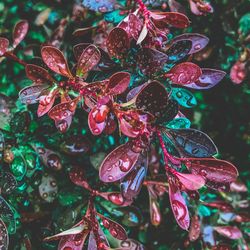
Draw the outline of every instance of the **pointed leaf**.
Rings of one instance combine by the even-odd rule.
[[[130,15],[129,13],[128,20],[128,28],[130,36],[132,36],[137,42],[140,34],[140,31],[141,33],[143,26],[144,28],[143,24],[139,18],[135,14],[131,13]]]
[[[27,64],[25,68],[26,74],[26,75],[28,78],[36,83],[40,84],[45,83],[52,83],[56,81],[49,75],[48,71],[41,67],[33,64]]]
[[[24,38],[26,35],[28,31],[29,25],[27,21],[26,20],[22,20],[17,23],[16,24],[13,30],[13,48],[16,48]]]
[[[44,46],[41,50],[41,52],[42,58],[45,64],[53,71],[58,74],[62,75],[66,77],[71,78],[72,76],[70,71],[66,60],[64,56],[61,51],[54,47],[50,46]]]
[[[148,33],[148,29],[146,24],[146,22],[143,26],[141,31],[137,40],[137,44],[139,44],[143,42],[146,37]]]
[[[187,85],[190,84],[190,83],[198,81],[200,76],[202,75],[202,71],[200,67],[190,62],[186,62],[175,65],[167,74],[167,77],[169,77],[173,84]]]
[[[70,179],[74,184],[82,187],[86,189],[89,189],[90,187],[88,183],[82,167],[76,166],[74,167],[70,170],[70,171],[69,175]]]
[[[5,38],[1,37],[0,38],[0,57],[3,56],[8,49],[9,45],[9,40]]]
[[[188,230],[190,222],[189,214],[188,209],[186,205],[185,201],[180,192],[180,191],[175,183],[173,179],[169,178],[169,196],[172,210],[174,214],[176,220],[178,224],[182,229],[187,230]]]
[[[137,63],[139,68],[142,72],[144,74],[150,76],[160,71],[167,62],[168,60],[168,56],[165,54],[157,50],[149,48],[142,48],[138,51],[137,56]]]
[[[101,54],[97,47],[93,45],[89,45],[82,53],[79,59],[78,60],[76,72],[76,75],[79,77],[85,77],[86,73],[92,69],[93,67],[97,65],[100,60],[101,56]]]
[[[90,43],[82,43],[75,45],[73,48],[73,52],[75,57],[77,61],[79,60],[83,52],[87,47],[91,45]]]
[[[197,190],[204,186],[205,184],[205,180],[202,176],[193,174],[186,174],[177,172],[176,175],[178,179],[185,188],[189,190]]]
[[[0,218],[0,249],[3,250],[8,250],[9,242],[8,232],[6,227],[3,221]]]
[[[200,218],[196,215],[194,215],[191,220],[191,225],[190,227],[188,236],[190,241],[195,241],[199,238],[201,231],[201,227],[199,219]]]
[[[38,102],[39,101],[39,97],[44,90],[49,87],[49,86],[42,84],[36,84],[26,87],[19,92],[19,98],[22,103],[27,104],[33,104]]]
[[[109,81],[107,87],[107,91],[109,95],[118,95],[124,92],[128,87],[130,82],[130,78],[131,78],[129,73],[125,72],[118,72],[114,74],[109,78]]]
[[[180,129],[184,128],[186,129],[190,128],[191,123],[190,120],[186,119],[188,118],[181,117],[177,117],[179,118],[176,118],[173,120],[167,123],[167,128],[174,129]]]
[[[134,201],[130,200],[124,199],[123,195],[121,193],[117,192],[102,192],[98,194],[100,195],[98,196],[100,196],[109,201],[118,206],[127,206],[132,205],[130,204]]]
[[[242,233],[238,227],[234,226],[221,226],[219,227],[214,227],[214,230],[221,235],[227,238],[235,240],[238,239],[242,238]]]
[[[176,129],[172,130],[172,129],[168,131],[171,141],[173,141],[179,153],[184,157],[192,156],[201,158],[210,157],[216,154],[217,153],[217,149],[210,137],[204,133],[200,131],[193,129]]]
[[[15,178],[11,173],[7,172],[0,172],[0,190],[2,194],[9,194],[16,188],[17,184],[17,182]]]
[[[108,36],[106,43],[108,52],[111,57],[114,57],[118,59],[122,59],[127,56],[126,55],[126,54],[129,48],[129,39],[127,34],[125,30],[121,28],[117,27],[113,28],[115,29],[112,29]]]
[[[170,48],[168,49],[166,53],[168,57],[168,59],[170,63],[176,62],[180,60],[181,60],[188,55],[192,47],[192,42],[189,40],[181,40],[179,41],[174,41]]]
[[[135,153],[132,149],[132,145],[129,141],[128,143],[122,145],[118,147],[114,150],[105,158],[100,167],[99,174],[100,180],[104,182],[114,182],[123,178],[132,170],[136,163],[138,159],[139,155],[139,153]]]

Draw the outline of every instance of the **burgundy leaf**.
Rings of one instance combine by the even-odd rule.
[[[91,45],[90,43],[82,43],[75,45],[73,48],[73,52],[75,57],[77,61],[79,60],[83,52],[87,47]]]
[[[143,42],[146,37],[148,33],[148,29],[146,24],[146,22],[143,26],[141,31],[137,40],[137,44],[139,44]]]
[[[128,20],[128,26],[129,34],[137,41],[139,37],[141,31],[143,27],[143,25],[141,21],[135,14],[131,13],[130,15],[129,13]]]
[[[195,241],[199,238],[201,231],[201,227],[199,219],[200,218],[196,215],[194,215],[191,220],[191,223],[188,236],[190,241]]]
[[[227,203],[228,202],[217,200],[219,201],[207,202],[203,202],[203,205],[210,206],[208,207],[216,208],[223,212],[230,212],[234,211],[234,209],[231,204]]]
[[[188,190],[197,190],[201,188],[201,187],[205,185],[205,180],[202,176],[193,174],[186,174],[177,172],[176,175],[176,176],[183,186]]]
[[[207,37],[197,33],[187,33],[180,35],[174,38],[173,40],[174,42],[185,41],[191,41],[192,45],[192,46],[188,54],[191,54],[199,52],[201,50],[206,47],[209,41],[209,39]]]
[[[119,59],[123,59],[126,55],[127,52],[129,48],[129,39],[127,34],[125,30],[121,28],[117,27],[113,28],[115,29],[112,29],[108,36],[106,43],[107,45],[107,49],[109,53],[110,56]]]
[[[157,226],[161,223],[162,216],[161,215],[159,204],[159,202],[157,200],[157,196],[153,189],[153,186],[149,185],[147,185],[148,190],[149,194],[150,210],[150,218],[152,225]]]
[[[217,149],[210,137],[204,133],[200,131],[193,129],[170,129],[168,132],[169,137],[176,147],[176,148],[180,154],[184,157],[192,156],[195,157],[203,158],[212,156],[216,154],[217,153]]]
[[[86,177],[84,173],[83,168],[78,166],[74,166],[70,171],[69,176],[71,180],[74,184],[82,187],[86,189],[89,189],[90,187],[86,179]]]
[[[132,202],[132,201],[124,199],[124,198],[121,193],[117,192],[102,192],[98,194],[98,195],[107,200],[118,206],[127,206],[131,204]]]
[[[187,85],[193,82],[194,82],[198,81],[200,76],[202,75],[202,71],[200,67],[190,62],[185,62],[176,65],[168,72],[166,76],[170,78],[170,79],[174,84]]]
[[[238,239],[242,238],[242,233],[238,227],[234,226],[217,226],[219,227],[214,227],[214,230],[221,235],[227,238],[235,240]]]
[[[72,75],[70,71],[66,60],[64,56],[61,51],[54,47],[50,46],[44,46],[41,51],[42,58],[44,62],[50,69],[56,73],[64,76],[70,78],[72,77]]]
[[[62,133],[65,133],[69,128],[72,122],[73,116],[73,114],[71,112],[67,111],[65,113],[65,117],[61,120],[55,120],[55,125],[58,130]]]
[[[137,54],[137,63],[139,68],[142,72],[144,74],[149,76],[154,74],[161,70],[168,60],[168,56],[165,54],[157,50],[149,48],[143,48],[139,50]]]
[[[101,56],[101,54],[97,47],[93,45],[89,45],[82,53],[79,59],[78,60],[76,72],[76,75],[79,77],[85,77],[86,73],[92,69],[93,67],[97,65],[100,60]]]
[[[206,185],[214,189],[218,189],[216,185],[216,183],[218,183],[222,185],[235,181],[238,175],[238,171],[234,165],[226,161],[220,160],[213,158],[188,158],[190,159],[185,159],[185,163],[189,170],[194,174],[200,175],[204,177],[206,180]],[[221,186],[219,186],[220,190]]]
[[[0,249],[3,250],[7,250],[9,245],[9,238],[7,229],[3,221],[0,218]]]
[[[1,37],[0,38],[0,57],[3,56],[8,49],[9,45],[9,40],[5,38]]]
[[[114,74],[109,78],[109,81],[107,87],[107,91],[109,95],[118,95],[122,93],[128,88],[130,81],[130,74],[126,72],[118,72]]]
[[[100,167],[99,174],[100,180],[104,182],[113,182],[121,179],[125,177],[133,168],[138,160],[139,154],[132,151],[132,145],[129,141],[128,143],[122,145],[118,147],[114,150],[105,158]]]
[[[90,232],[89,240],[88,245],[88,246],[87,250],[96,250],[103,249],[107,250],[110,249],[109,246],[109,244],[105,235],[100,226],[98,224],[98,232],[101,242],[99,242],[98,248],[97,245],[96,240],[93,231]]]
[[[180,191],[172,178],[170,176],[169,181],[169,196],[172,210],[174,214],[176,220],[178,224],[182,229],[187,230],[188,230],[190,222],[189,214],[188,209],[185,202],[184,198],[182,196]]]
[[[96,106],[90,111],[90,112],[88,116],[88,125],[92,134],[94,135],[98,135],[102,133],[105,128],[106,124],[106,119],[109,112],[109,107],[106,105],[100,105]]]
[[[83,6],[91,10],[103,13],[110,12],[114,10],[116,2],[115,0],[101,0],[103,1],[97,0],[83,0],[82,2]]]
[[[147,86],[147,83],[145,83],[143,84],[138,86],[130,90],[127,95],[126,100],[128,102],[132,100],[141,90],[141,89],[145,87],[146,84]]]
[[[213,87],[217,84],[223,79],[226,74],[224,71],[212,69],[206,68],[202,68],[202,74],[196,82],[192,82],[191,84],[185,85],[186,87],[196,89],[208,89]]]
[[[246,77],[247,75],[246,62],[237,61],[233,66],[231,69],[230,73],[230,77],[233,83],[238,84],[242,83]]]
[[[178,41],[173,41],[172,45],[171,46],[167,51],[166,53],[170,62],[176,62],[182,59],[189,54],[190,51],[192,47],[192,42],[189,40],[182,40]]]
[[[16,24],[13,30],[13,48],[16,48],[19,43],[23,40],[26,35],[28,31],[29,25],[27,21],[26,20],[22,20],[17,23]]]
[[[49,86],[42,84],[36,84],[26,87],[19,92],[19,98],[22,103],[29,104],[33,104],[38,102],[39,101],[39,97],[41,93],[44,89],[48,88]]]
[[[98,214],[98,215],[102,221],[104,227],[109,231],[112,236],[120,240],[126,240],[127,238],[127,234],[124,228],[119,224],[108,218],[103,216],[100,214]]]
[[[175,0],[169,0],[168,3],[169,7],[171,12],[177,12],[185,14],[185,9],[180,3]]]
[[[40,84],[45,83],[52,83],[56,81],[49,75],[48,71],[41,67],[33,64],[27,64],[25,68],[26,74],[26,75],[28,78],[36,83]]]
[[[145,250],[144,246],[139,242],[135,240],[131,239],[127,239],[125,240],[124,240],[119,243],[119,247],[114,249],[115,250]]]

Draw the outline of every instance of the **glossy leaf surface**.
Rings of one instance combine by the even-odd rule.
[[[73,167],[70,171],[69,176],[71,180],[74,184],[82,187],[88,189],[89,187],[89,185],[86,179],[86,176],[85,176],[83,168],[78,166]]]
[[[168,49],[166,53],[170,62],[176,62],[182,59],[189,54],[190,51],[192,47],[192,42],[188,40],[181,40],[179,41],[174,41],[170,48]]]
[[[186,89],[182,88],[172,88],[171,97],[179,103],[179,105],[187,108],[191,108],[197,105],[197,102],[195,97],[191,92]]]
[[[205,185],[205,180],[202,176],[193,174],[186,174],[177,172],[176,175],[178,179],[184,187],[188,190],[197,190],[201,188],[201,187]]]
[[[9,40],[5,38],[1,37],[0,38],[0,56],[3,56],[8,49],[9,45]]]
[[[242,238],[242,233],[239,229],[238,227],[234,226],[217,226],[219,227],[214,227],[214,230],[218,233],[227,238],[235,240],[238,239]]]
[[[130,82],[130,78],[131,78],[129,73],[125,72],[118,72],[114,74],[109,78],[109,81],[107,87],[107,91],[109,95],[118,95],[124,92],[128,87]]]
[[[13,30],[13,48],[16,48],[18,44],[19,45],[26,35],[28,31],[29,25],[27,21],[26,20],[22,20],[17,23],[16,24]]]
[[[195,241],[200,237],[201,229],[201,225],[199,219],[200,218],[196,215],[194,215],[191,220],[191,223],[188,236],[190,241]]]

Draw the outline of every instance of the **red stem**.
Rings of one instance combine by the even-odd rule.
[[[149,15],[150,13],[146,6],[143,2],[142,0],[135,0],[138,4],[140,9],[142,12],[145,18],[145,21],[146,25],[148,24],[150,20],[149,19]]]
[[[26,62],[18,58],[17,56],[10,52],[5,52],[5,54],[3,56],[16,62],[24,66],[24,67],[28,64]]]

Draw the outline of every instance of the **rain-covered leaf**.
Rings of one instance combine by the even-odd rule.
[[[216,226],[218,227],[214,227],[214,230],[221,235],[227,238],[235,240],[238,239],[242,238],[242,233],[238,227],[234,226]]]
[[[197,102],[195,97],[191,92],[184,88],[172,88],[171,95],[171,97],[179,103],[179,105],[187,108],[191,108],[197,105]]]
[[[178,117],[180,118],[176,118],[167,123],[167,128],[174,129],[186,129],[190,128],[191,123],[189,119],[188,121],[188,119],[183,117]]]
[[[128,30],[130,35],[137,41],[142,30],[143,26],[143,24],[139,18],[135,14],[131,13],[130,15],[129,13],[128,20]]]
[[[100,192],[98,195],[107,200],[118,206],[127,206],[132,205],[130,204],[134,201],[133,200],[129,200],[124,198],[122,194],[119,192]]]
[[[16,24],[13,30],[13,48],[16,48],[24,38],[26,35],[28,31],[29,25],[27,21],[26,20],[22,20],[17,23]]]
[[[148,33],[148,29],[146,24],[144,24],[137,40],[137,44],[139,44],[144,41],[144,40],[146,37]]]
[[[97,0],[83,0],[82,2],[83,6],[91,10],[98,12],[104,13],[113,11],[115,7],[116,1],[117,0],[101,0],[103,1]]]
[[[115,250],[145,250],[144,246],[139,242],[133,239],[128,239],[124,240],[119,243],[119,247],[114,249]]]
[[[3,56],[8,49],[9,45],[9,40],[5,38],[1,37],[0,38],[0,57]]]
[[[124,92],[128,87],[130,82],[130,78],[131,78],[129,73],[125,72],[118,72],[114,74],[109,78],[109,81],[107,87],[107,91],[109,95],[118,95]]]
[[[201,230],[201,226],[199,218],[197,215],[194,215],[191,219],[191,223],[188,236],[190,241],[196,241],[200,236]]]
[[[190,174],[186,174],[177,172],[176,175],[176,176],[181,183],[184,187],[185,189],[190,190],[197,190],[204,186],[205,184],[205,179],[200,175]]]
[[[70,171],[69,176],[71,181],[76,185],[80,186],[84,188],[89,189],[89,185],[87,181],[86,176],[85,176],[83,168],[78,166],[74,166]]]
[[[10,193],[16,188],[17,184],[15,177],[10,173],[8,172],[0,172],[0,189],[2,194],[8,194]]]
[[[9,242],[9,238],[7,229],[3,221],[0,218],[0,249],[3,250],[8,250]]]
[[[129,141],[128,143],[122,145],[118,147],[114,150],[105,158],[100,167],[99,174],[100,180],[104,182],[114,182],[123,178],[132,170],[136,163],[140,154],[133,151],[132,150],[132,145]]]
[[[192,42],[189,40],[182,40],[178,41],[174,41],[171,46],[167,51],[166,53],[168,57],[169,62],[176,62],[184,58],[184,57],[188,55],[192,47]]]
[[[41,50],[41,52],[42,58],[44,62],[50,69],[56,73],[64,76],[70,78],[72,77],[69,67],[65,58],[61,51],[54,47],[50,46],[44,46]]]
[[[247,75],[247,73],[246,62],[237,61],[233,66],[230,71],[230,77],[233,83],[238,84],[242,83],[242,80],[243,82]]]
[[[168,131],[168,132],[170,136],[170,139],[174,144],[179,153],[184,157],[192,156],[201,158],[210,157],[216,154],[217,153],[217,149],[210,137],[204,133],[200,131],[193,129],[172,129]]]

